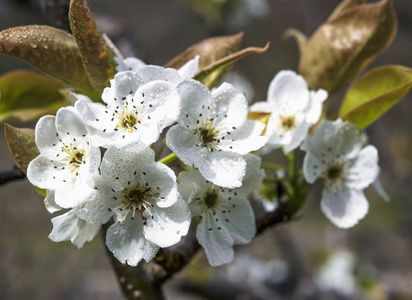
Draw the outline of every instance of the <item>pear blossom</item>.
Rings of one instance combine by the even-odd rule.
[[[87,195],[93,191],[92,186],[92,176],[97,172],[100,161],[100,149],[92,144],[85,125],[82,121],[78,112],[72,107],[61,108],[57,113],[56,117],[47,115],[41,118],[36,125],[35,130],[35,141],[40,153],[41,154],[31,161],[28,166],[27,177],[32,184],[40,188],[54,191],[55,203],[59,206],[65,208],[71,208],[77,206],[86,199]]]
[[[160,247],[168,247],[179,242],[182,236],[187,234],[191,218],[190,211],[186,203],[180,196],[177,190],[176,176],[172,170],[162,163],[154,162],[154,151],[140,142],[134,142],[127,145],[118,147],[113,146],[108,148],[103,157],[100,168],[101,174],[96,176],[94,180],[96,193],[93,199],[85,203],[85,207],[79,210],[82,218],[87,221],[95,223],[105,223],[112,215],[115,222],[107,231],[106,242],[108,248],[119,261],[136,266],[142,258],[148,262],[154,257]],[[87,207],[88,203],[93,203],[93,207]]]
[[[86,124],[90,127],[91,137],[96,145],[106,147],[113,145],[123,145],[136,140],[140,140],[148,146],[158,140],[160,134],[164,128],[172,124],[176,119],[180,111],[179,98],[175,85],[180,79],[175,70],[152,66],[148,66],[141,69],[138,76],[135,72],[129,71],[121,72],[117,73],[111,81],[111,87],[107,88],[103,91],[102,98],[106,105],[96,103],[92,103],[84,99],[80,99],[75,103],[75,107],[82,115]],[[156,78],[161,72],[165,73],[170,81],[164,80],[159,80]]]
[[[311,126],[318,122],[321,115],[323,101],[327,99],[327,92],[321,89],[314,91],[309,91],[306,83],[303,77],[290,70],[285,70],[280,72],[274,77],[269,86],[266,102],[258,102],[252,105],[250,110],[271,113],[265,132],[265,136],[269,139],[267,143],[261,150],[264,155],[275,149],[282,148],[285,154],[286,154],[299,147],[306,137]]]
[[[143,61],[139,59],[134,57],[130,57],[123,59],[116,57],[115,60],[118,65],[115,69],[119,72],[126,71],[133,71],[139,74],[142,69],[147,66]],[[198,68],[200,58],[197,54],[194,58],[185,63],[182,67],[177,70],[177,74],[181,77],[181,81],[192,78],[195,74]],[[167,72],[171,73],[175,75],[176,72],[172,69],[165,69],[161,67],[157,66],[153,66],[149,65],[149,68],[156,69],[158,75],[161,75],[156,79],[167,80],[169,76]],[[172,76],[173,79],[177,78],[177,76]]]
[[[79,248],[82,248],[85,242],[89,242],[96,236],[99,231],[101,227],[101,223],[94,223],[84,220],[77,215],[75,209],[72,209],[64,214],[56,217],[52,219],[53,229],[49,236],[50,239],[55,242],[66,241],[70,240],[73,244]]]
[[[277,209],[278,205],[277,197],[276,193],[276,189],[272,184],[268,184],[263,182],[266,175],[265,169],[260,168],[262,159],[258,156],[253,154],[248,154],[244,156],[244,158],[247,164],[245,177],[243,178],[242,185],[239,189],[240,189],[246,192],[245,195],[252,195],[253,199],[260,203],[264,211],[268,213],[272,212]],[[284,172],[279,170],[276,175],[279,177],[284,177]]]
[[[204,178],[219,186],[230,188],[239,187],[245,173],[246,163],[243,155],[261,148],[268,139],[260,135],[265,127],[263,123],[247,119],[247,103],[244,95],[238,92],[232,85],[225,83],[211,92],[198,81],[188,80],[181,83],[178,87],[182,108],[178,120],[178,124],[170,128],[166,136],[166,144],[176,155],[180,160],[188,166],[197,168]]]
[[[348,228],[353,226],[368,213],[369,204],[363,192],[365,188],[375,181],[379,173],[378,158],[377,149],[373,146],[369,145],[363,148],[361,133],[353,123],[349,122],[344,122],[339,119],[335,121],[323,121],[318,127],[314,136],[308,136],[301,148],[307,152],[305,156],[303,169],[305,178],[307,182],[312,183],[321,177],[324,181],[324,189],[322,194],[321,209],[330,220],[337,226],[343,228]]]
[[[234,257],[233,245],[238,244],[245,244],[249,243],[256,233],[255,220],[254,214],[250,203],[247,198],[253,191],[261,180],[260,163],[260,158],[255,155],[250,154],[246,156],[247,162],[246,174],[243,182],[242,187],[234,189],[223,188],[216,185],[207,180],[197,171],[190,172],[185,170],[179,174],[179,191],[184,199],[188,202],[193,216],[200,216],[201,220],[197,227],[197,231],[196,235],[199,242],[205,250],[209,263],[213,266],[218,266],[227,264],[233,261]]]
[[[98,203],[89,201],[85,201],[63,214],[52,219],[53,229],[49,236],[50,239],[55,242],[70,241],[79,248],[82,248],[85,242],[89,242],[96,236],[100,229],[102,224],[108,221],[109,217],[108,215],[103,222],[96,221],[96,215],[106,211],[106,208],[101,206],[97,207]],[[55,192],[51,190],[46,190],[46,198],[44,199],[44,203],[47,210],[52,213],[62,210],[62,207],[56,204],[55,199]]]

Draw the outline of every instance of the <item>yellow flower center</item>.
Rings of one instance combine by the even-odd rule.
[[[280,127],[285,131],[289,131],[293,129],[297,126],[297,124],[296,120],[294,116],[281,116],[280,119]]]

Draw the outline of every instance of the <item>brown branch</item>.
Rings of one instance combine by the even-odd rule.
[[[22,170],[16,166],[12,166],[14,167],[10,170],[2,171],[0,173],[0,185],[2,185],[11,181],[22,179],[26,177],[26,176]]]
[[[161,288],[161,284],[158,280],[158,276],[162,278],[166,276],[166,271],[159,265],[152,261],[153,262],[146,263],[142,261],[135,267],[124,264],[117,260],[109,250],[105,247],[111,262],[113,268],[117,276],[118,282],[122,291],[124,296],[128,299],[156,300],[164,299]],[[106,239],[106,233],[111,224],[113,223],[109,222],[103,225],[101,233],[104,242]]]

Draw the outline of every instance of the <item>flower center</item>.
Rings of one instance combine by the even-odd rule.
[[[85,154],[83,149],[80,149],[72,145],[71,143],[69,147],[63,143],[63,145],[61,148],[62,152],[64,152],[67,156],[68,163],[69,165],[69,169],[71,172],[75,172],[77,176],[80,165],[85,164],[84,158]]]
[[[212,152],[219,149],[218,145],[220,142],[220,138],[221,134],[219,132],[219,127],[215,128],[214,124],[212,119],[209,119],[205,120],[201,120],[199,128],[193,129],[193,133],[196,135],[199,140],[199,144],[196,144],[197,147],[206,147]]]
[[[293,129],[297,126],[297,124],[296,120],[294,116],[281,116],[280,119],[280,127],[285,131],[289,131]]]
[[[207,207],[208,208],[213,208],[217,203],[218,198],[218,194],[216,190],[213,189],[211,192],[207,192],[205,197],[204,200],[205,204]]]
[[[150,210],[150,209],[155,206],[151,203],[154,199],[159,197],[159,193],[152,190],[153,189],[147,185],[149,184],[143,185],[138,184],[133,186],[128,186],[122,190],[123,197],[121,197],[122,200],[120,205],[114,208],[125,212],[131,211],[131,219],[134,220],[135,219],[136,211],[140,211],[140,216],[143,221],[144,219],[144,225],[146,225],[146,221],[149,216],[153,220],[154,216]],[[115,197],[113,198],[116,200],[119,198]],[[111,191],[115,192],[114,190]]]
[[[144,192],[138,189],[134,189],[136,190],[131,190],[127,196],[130,202],[134,202],[140,204],[141,204],[145,196]]]
[[[211,129],[210,129],[205,128],[200,130],[200,134],[202,138],[203,144],[202,146],[204,146],[216,140],[215,136],[216,134],[215,130]]]
[[[138,113],[135,109],[130,110],[126,104],[123,104],[123,111],[120,113],[118,112],[119,121],[117,126],[116,127],[124,130],[130,133],[137,129],[136,125],[141,123],[141,119],[137,117]]]
[[[333,166],[327,169],[327,178],[330,180],[334,180],[338,179],[342,176],[343,170],[342,166],[338,165],[337,166]]]
[[[327,186],[331,186],[337,183],[341,182],[345,180],[345,177],[344,164],[336,164],[328,167],[324,174],[325,183]]]
[[[150,200],[156,196],[152,191],[151,187],[143,187],[139,185],[135,185],[137,186],[132,186],[126,187],[123,191],[125,201],[122,201],[123,205],[122,204],[122,209],[126,209],[145,210],[146,206],[152,206],[149,200]]]

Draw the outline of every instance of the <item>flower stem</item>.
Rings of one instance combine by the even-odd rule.
[[[267,176],[265,176],[263,180],[264,183],[280,182],[282,182],[283,179],[282,178]]]
[[[266,162],[262,162],[261,164],[261,168],[265,169],[274,170],[284,170],[285,168],[285,167],[279,164],[272,163]]]
[[[178,160],[177,156],[173,153],[172,153],[167,156],[159,160],[159,162],[160,162],[166,165],[169,165],[177,161],[178,161]]]
[[[166,144],[166,139],[164,138],[156,155],[155,160],[158,161],[163,151]]]
[[[294,151],[293,151],[287,155],[288,163],[289,163],[288,170],[289,176],[293,181],[296,176],[296,166],[297,154],[296,150]]]

